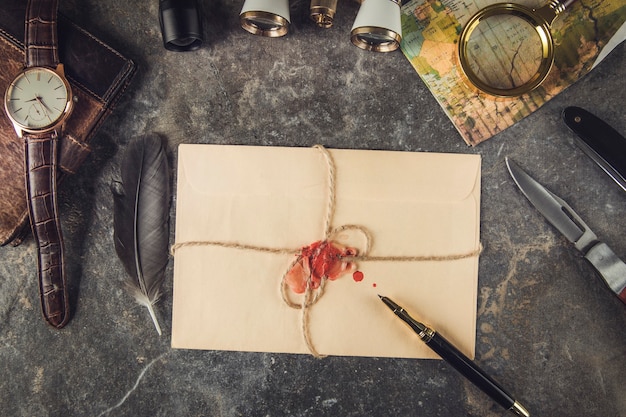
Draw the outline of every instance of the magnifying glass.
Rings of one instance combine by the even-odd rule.
[[[499,97],[515,97],[529,92],[536,88],[546,79],[554,61],[554,41],[550,30],[555,18],[576,0],[553,0],[537,10],[513,3],[499,3],[488,6],[478,11],[469,21],[461,32],[458,47],[459,59],[463,73],[470,83],[484,92]]]

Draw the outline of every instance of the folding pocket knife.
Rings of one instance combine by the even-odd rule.
[[[579,107],[571,106],[564,109],[562,116],[565,123],[577,136],[575,139],[576,144],[603,170],[626,192],[626,139],[611,126],[593,114],[586,110]]]
[[[506,163],[510,174],[519,188],[536,209],[580,251],[586,260],[588,260],[608,286],[619,298],[626,305],[626,265],[605,243],[601,242],[574,210],[563,200],[545,188],[524,171],[513,161],[507,158]]]

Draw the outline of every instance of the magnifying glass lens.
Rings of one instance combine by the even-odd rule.
[[[512,14],[495,14],[481,20],[470,34],[465,48],[468,67],[477,79],[488,86],[498,89],[513,89],[529,83],[539,72],[543,57],[542,39],[532,23],[525,19]]]

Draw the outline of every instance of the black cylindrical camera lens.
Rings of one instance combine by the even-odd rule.
[[[167,49],[173,51],[191,51],[199,48],[203,40],[200,11],[197,6],[196,0],[160,0],[159,9],[159,17],[164,46]]]

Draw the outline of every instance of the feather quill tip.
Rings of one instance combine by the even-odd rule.
[[[138,304],[142,305],[148,309],[150,316],[160,337],[162,335],[162,331],[157,318],[156,313],[153,306],[156,301],[152,301],[146,296],[139,292],[135,292],[137,293],[133,294]]]

